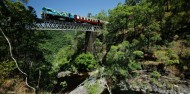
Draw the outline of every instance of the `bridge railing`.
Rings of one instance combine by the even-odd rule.
[[[68,30],[66,31],[70,30],[83,31],[91,31],[93,32],[98,30],[102,28],[101,26],[93,25],[85,23],[83,23],[69,22],[54,20],[44,20],[41,19],[37,20],[34,24],[34,26],[28,26],[27,28],[39,30]]]

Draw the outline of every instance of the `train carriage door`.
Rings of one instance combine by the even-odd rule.
[[[100,20],[98,20],[97,24],[100,25]]]
[[[88,24],[90,22],[90,18],[88,18]]]
[[[68,13],[69,21],[71,20],[71,15],[72,14]]]
[[[81,21],[83,22],[84,21],[84,17],[80,17],[83,19]]]

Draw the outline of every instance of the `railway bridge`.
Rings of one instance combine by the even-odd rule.
[[[56,30],[63,31],[81,31],[85,32],[85,52],[89,52],[93,53],[94,45],[93,46],[94,42],[95,37],[96,37],[94,33],[97,32],[102,29],[102,26],[93,25],[85,23],[68,22],[64,21],[54,20],[48,20],[38,19],[34,24],[34,26],[28,26],[25,28],[37,30],[41,30],[56,31]]]
[[[31,27],[32,26],[27,27],[27,28],[39,30],[60,30],[69,31],[71,30],[74,31],[72,30],[77,31],[88,31],[95,32],[101,29],[102,28],[101,26],[93,25],[85,23],[69,22],[57,20],[49,20],[37,19],[35,23],[34,23],[35,25]]]

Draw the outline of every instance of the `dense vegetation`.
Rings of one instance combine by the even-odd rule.
[[[164,80],[164,81],[169,88],[176,82],[168,80],[162,79],[163,77],[186,81],[190,79],[190,21],[190,2],[186,0],[141,0],[137,3],[136,0],[126,0],[125,4],[119,3],[114,9],[107,11],[109,12],[103,11],[92,17],[105,20],[110,23],[102,29],[102,30],[95,34],[94,45],[91,52],[86,52],[85,43],[85,33],[73,31],[68,32],[58,31],[41,31],[29,30],[24,27],[27,25],[32,25],[36,18],[35,10],[30,6],[26,8],[25,4],[28,0],[14,2],[7,0],[0,1],[0,28],[1,32],[0,37],[0,62],[0,93],[4,93],[9,91],[24,92],[33,92],[31,88],[27,88],[24,83],[27,76],[27,82],[29,86],[35,88],[36,92],[40,91],[55,92],[60,92],[62,89],[55,90],[57,84],[63,88],[67,88],[67,82],[59,82],[57,78],[57,74],[62,71],[69,71],[73,73],[91,72],[95,70],[100,70],[101,76],[106,78],[109,86],[113,93],[120,92],[125,87],[130,85],[134,86],[137,85],[145,87],[149,82],[159,87],[162,87],[162,82],[160,79]],[[12,48],[12,55],[16,60],[21,71],[18,69],[17,65],[11,56],[8,42],[6,38],[7,36]],[[141,80],[138,80],[145,76],[147,80],[143,82],[138,82]],[[90,92],[95,92],[96,88],[93,87]],[[101,66],[105,70],[101,70]],[[96,75],[97,79],[100,75]],[[17,91],[20,89],[24,91]]]

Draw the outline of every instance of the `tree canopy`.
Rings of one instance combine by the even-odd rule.
[[[190,6],[190,2],[186,0],[125,0],[124,4],[120,3],[114,8],[107,11],[102,10],[101,12],[93,16],[90,12],[88,15],[94,18],[110,22],[103,26],[101,30],[94,32],[93,47],[92,53],[88,52],[85,52],[86,41],[85,36],[88,36],[83,32],[69,31],[70,32],[54,31],[41,31],[26,29],[26,25],[35,25],[36,17],[35,9],[31,6],[26,7],[29,0],[0,0],[0,27],[1,31],[0,38],[0,63],[0,85],[4,88],[3,86],[7,79],[13,78],[14,79],[22,79],[22,82],[26,76],[27,78],[28,84],[36,89],[49,92],[54,91],[53,93],[60,93],[68,86],[70,82],[62,81],[62,78],[57,78],[58,72],[68,72],[68,76],[63,79],[69,79],[70,74],[79,74],[80,76],[84,72],[88,73],[98,69],[98,75],[94,76],[95,80],[105,76],[108,83],[107,87],[114,93],[125,93],[129,90],[135,90],[133,88],[138,87],[143,89],[150,85],[162,88],[163,84],[168,88],[176,84],[177,81],[186,80],[188,81],[190,73],[190,66],[189,62],[190,58]],[[21,70],[23,70],[27,75],[20,73],[11,57],[15,58]],[[165,78],[175,79],[171,81]],[[8,52],[12,51],[12,55]],[[11,44],[12,48],[9,48]],[[128,89],[124,88],[122,87],[127,87]],[[1,87],[0,88],[0,94],[1,92]]]

